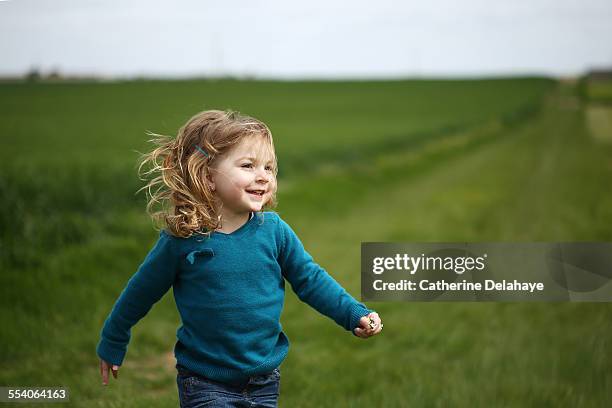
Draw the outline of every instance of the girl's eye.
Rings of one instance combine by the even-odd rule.
[[[243,168],[249,168],[253,167],[253,164],[251,163],[245,163],[240,166]],[[270,171],[271,172],[273,171],[273,167],[271,166],[267,166],[265,167],[266,171]]]

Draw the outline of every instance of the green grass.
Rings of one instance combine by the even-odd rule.
[[[145,130],[174,135],[179,127],[192,115],[201,110],[215,108],[229,108],[239,110],[263,120],[270,126],[274,134],[283,172],[295,172],[292,159],[306,157],[313,160],[313,153],[342,154],[341,146],[353,145],[383,146],[381,141],[400,138],[450,127],[466,126],[502,116],[520,115],[536,106],[542,93],[553,85],[549,79],[521,79],[462,81],[319,82],[242,82],[229,80],[211,81],[150,81],[80,84],[76,83],[2,84],[2,96],[0,100],[0,121],[3,127],[0,158],[29,165],[32,161],[48,163],[64,162],[65,155],[77,156],[82,163],[105,165],[133,163],[136,155],[131,150],[147,150]]]
[[[584,88],[583,92],[588,100],[592,102],[601,103],[612,103],[612,80],[584,80],[582,85]]]
[[[288,164],[279,185],[279,212],[297,232],[309,252],[352,294],[359,297],[360,241],[515,241],[612,240],[612,148],[594,142],[586,129],[584,114],[572,88],[556,86],[549,80],[518,79],[494,81],[415,81],[376,83],[141,82],[110,84],[2,85],[0,133],[2,137],[0,188],[4,202],[2,213],[2,317],[8,329],[0,331],[1,357],[0,385],[64,385],[71,389],[72,406],[149,407],[178,405],[172,351],[179,319],[170,292],[134,327],[128,355],[117,380],[102,388],[95,349],[101,327],[119,293],[157,237],[144,213],[144,198],[132,195],[139,186],[129,148],[144,148],[142,129],[170,132],[201,107],[234,107],[268,121],[275,134],[281,166],[286,157],[300,158],[301,164]],[[383,335],[363,342],[299,301],[289,288],[281,322],[292,343],[288,359],[282,364],[281,407],[439,406],[606,406],[611,404],[610,354],[612,333],[609,304],[371,303],[386,323]],[[330,151],[305,171],[305,163],[318,151]]]

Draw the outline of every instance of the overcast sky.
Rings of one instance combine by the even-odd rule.
[[[522,74],[576,75],[594,67],[612,67],[612,0],[495,0],[361,1],[306,0],[299,3],[288,1],[124,0],[0,0],[0,76],[20,75],[34,67],[46,72],[55,69],[66,74],[117,76],[162,76],[167,77],[229,75],[275,78],[361,78],[433,76],[464,76]]]

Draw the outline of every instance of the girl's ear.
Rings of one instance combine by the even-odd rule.
[[[208,171],[205,179],[207,184],[211,191],[215,191],[216,186],[211,174],[210,171]]]

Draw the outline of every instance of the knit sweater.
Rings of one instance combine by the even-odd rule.
[[[359,326],[359,319],[372,311],[345,291],[307,252],[291,227],[274,212],[262,212],[251,218],[238,229],[231,233],[214,232],[208,237],[197,235],[186,238],[175,237],[162,229],[156,243],[125,287],[104,324],[97,348],[98,357],[112,364],[121,365],[125,356],[131,333],[131,329],[172,286],[182,324],[178,329],[174,352],[178,364],[213,380],[228,382],[246,381],[250,376],[266,373],[278,367],[288,354],[289,340],[282,330],[280,318],[284,302],[285,279],[289,282],[293,290],[301,300],[349,331]]]

